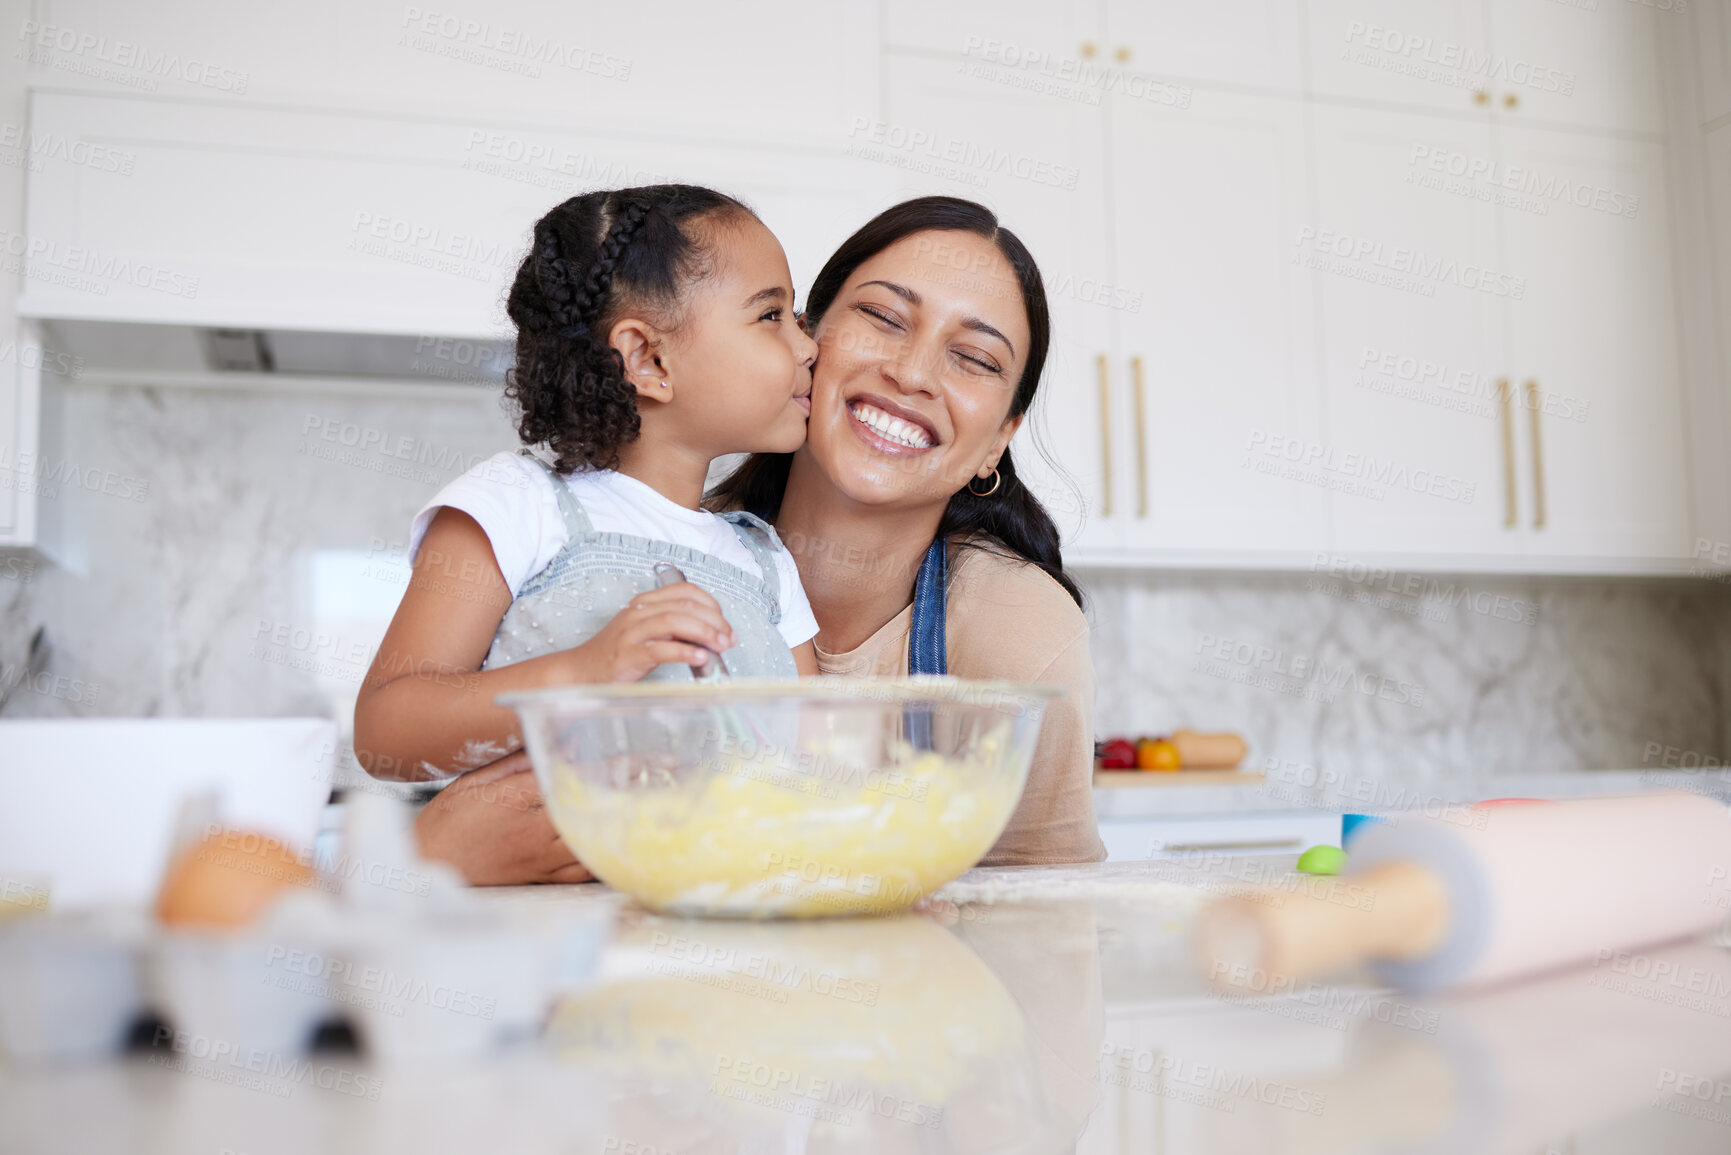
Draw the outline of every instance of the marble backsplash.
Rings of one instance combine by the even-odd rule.
[[[1156,732],[1182,726],[1239,730],[1250,740],[1253,761],[1287,781],[1310,781],[1315,766],[1352,778],[1431,780],[1455,774],[1528,774],[1590,769],[1694,766],[1731,757],[1731,588],[1703,581],[1627,581],[1406,576],[1372,582],[1322,574],[1197,576],[1090,573],[1100,734]]]
[[[449,477],[516,439],[493,391],[444,389],[306,391],[72,383],[64,386],[64,442],[43,451],[118,480],[101,488],[63,486],[43,499],[66,526],[67,558],[61,567],[0,556],[0,662],[12,676],[36,627],[45,623],[54,646],[49,674],[16,695],[8,716],[337,714],[343,718],[405,578],[402,549],[411,515]],[[1243,731],[1259,764],[1406,779],[1672,764],[1731,755],[1731,587],[1702,581],[1412,578],[1371,582],[1355,574],[1218,575],[1082,572],[1095,632],[1100,733],[1150,733],[1185,725]]]

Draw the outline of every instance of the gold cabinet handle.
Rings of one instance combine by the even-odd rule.
[[[1514,528],[1517,523],[1516,487],[1514,452],[1514,420],[1512,410],[1512,393],[1510,380],[1502,378],[1497,381],[1498,394],[1501,407],[1505,492],[1505,528]]]
[[[1528,379],[1525,383],[1525,404],[1529,411],[1535,508],[1533,528],[1542,530],[1546,523],[1546,506],[1540,424],[1540,409],[1542,398],[1536,380]]]
[[[1108,359],[1104,353],[1097,357],[1097,366],[1101,424],[1102,500],[1101,515],[1109,518],[1113,511],[1113,473],[1111,451],[1110,420],[1110,401]]]
[[[1145,518],[1148,512],[1148,491],[1143,361],[1139,356],[1130,359],[1133,381],[1134,424],[1137,459],[1137,518]]]

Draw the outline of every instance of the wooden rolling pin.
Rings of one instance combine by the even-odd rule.
[[[1354,839],[1348,873],[1215,903],[1198,920],[1198,958],[1205,978],[1221,989],[1273,993],[1347,967],[1368,963],[1382,981],[1407,990],[1490,984],[1642,945],[1702,934],[1724,921],[1731,898],[1731,817],[1722,803],[1691,793],[1664,793],[1464,810],[1450,820],[1401,817],[1371,826]]]

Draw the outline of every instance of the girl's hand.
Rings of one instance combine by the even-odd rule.
[[[594,877],[576,858],[558,835],[547,814],[526,752],[518,752],[460,777],[428,802],[416,818],[414,829],[422,857],[451,863],[472,886],[590,882]]]
[[[681,582],[639,594],[595,636],[570,652],[579,660],[584,676],[578,680],[594,682],[627,682],[640,680],[659,665],[676,661],[700,668],[712,653],[718,653],[738,643],[714,596],[690,582]]]

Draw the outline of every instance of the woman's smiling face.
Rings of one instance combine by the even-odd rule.
[[[970,232],[945,230],[911,234],[865,261],[849,277],[815,329],[818,350],[806,447],[835,486],[856,500],[873,505],[943,502],[976,477],[988,477],[1021,420],[1008,415],[1029,350],[1029,324],[1017,275],[991,240]]]

